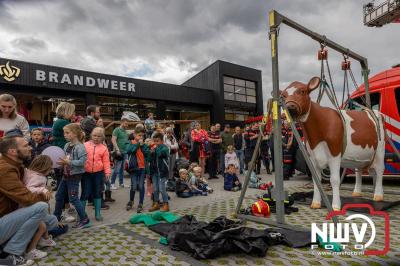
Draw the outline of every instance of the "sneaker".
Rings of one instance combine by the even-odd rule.
[[[141,213],[143,210],[143,205],[141,204],[139,204],[137,208],[137,213]]]
[[[115,184],[111,184],[111,185],[110,189],[113,190],[117,190],[118,188]]]
[[[65,222],[70,223],[76,221],[75,214],[75,210],[72,208],[69,209],[64,211],[63,215],[62,215]]]
[[[131,201],[130,200],[127,204],[126,209],[128,211],[132,209],[133,202]]]
[[[120,184],[120,187],[123,188],[125,187],[124,184]]]
[[[0,259],[0,265],[12,265],[25,266],[29,266],[34,264],[34,262],[33,260],[29,260],[19,255],[9,254],[7,257]]]
[[[73,228],[80,229],[87,228],[91,227],[91,224],[89,218],[86,218],[82,220],[77,222],[73,227]]]
[[[53,240],[51,234],[48,239],[44,239],[43,236],[39,241],[37,245],[40,247],[52,247],[56,246],[56,242]]]
[[[209,194],[206,192],[202,192],[201,195],[203,196],[207,196]]]
[[[37,249],[32,249],[31,251],[25,254],[25,258],[28,260],[42,259],[43,258],[47,256],[47,252],[41,251]]]

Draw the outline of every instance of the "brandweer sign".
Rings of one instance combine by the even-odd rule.
[[[92,87],[97,87],[102,89],[121,90],[119,91],[135,92],[135,84],[131,82],[112,80],[113,79],[98,78],[94,78],[89,76],[79,75],[73,74],[75,75],[70,75],[66,73],[61,74],[57,72],[51,71],[46,72],[42,70],[37,69],[35,72],[35,77],[36,81],[46,82],[53,83],[65,84],[77,86]]]

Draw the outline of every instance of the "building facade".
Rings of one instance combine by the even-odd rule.
[[[72,69],[0,58],[0,93],[10,93],[17,97],[18,109],[33,125],[50,125],[54,119],[56,105],[63,100],[76,104],[77,115],[84,115],[86,106],[90,104],[95,104],[101,106],[103,120],[119,120],[123,111],[135,111],[143,120],[149,111],[155,112],[156,119],[179,120],[200,120],[205,128],[214,122],[239,124],[249,116],[262,114],[262,96],[261,71],[221,61],[217,61],[181,85],[170,84]]]

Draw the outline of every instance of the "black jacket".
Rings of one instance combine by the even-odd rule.
[[[48,142],[43,140],[42,142],[37,145],[31,140],[29,143],[29,144],[32,148],[32,159],[39,155],[43,152],[43,150],[51,146]]]

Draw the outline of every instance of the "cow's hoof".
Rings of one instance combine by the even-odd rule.
[[[383,195],[374,195],[374,196],[373,200],[376,201],[383,201],[384,198]]]
[[[360,192],[353,192],[352,195],[352,197],[361,197],[362,195],[362,193]]]
[[[312,203],[310,207],[312,209],[320,209],[321,207],[321,203],[313,202]]]

